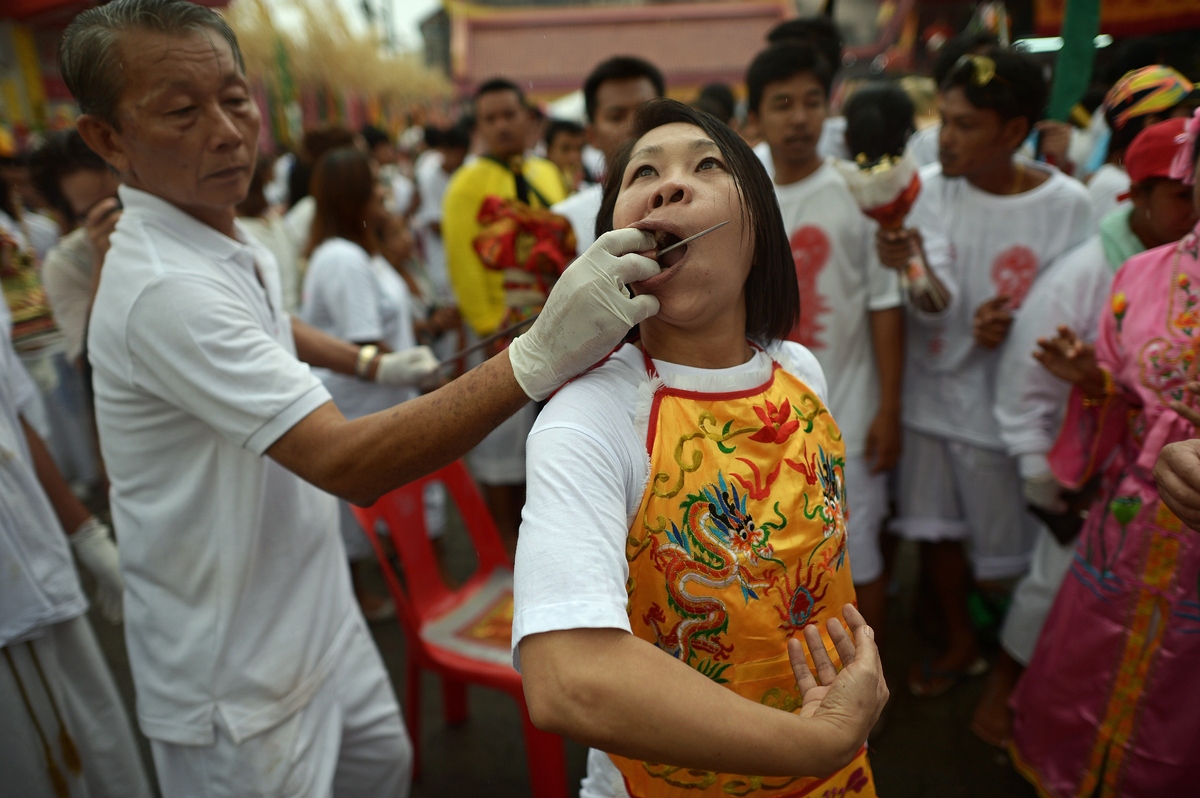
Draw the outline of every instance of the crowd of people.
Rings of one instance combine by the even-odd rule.
[[[987,679],[969,728],[1047,796],[1187,794],[1200,769],[1200,724],[1190,671],[1200,663],[1200,356],[1200,90],[1165,63],[1125,63],[1085,125],[1049,121],[1046,65],[975,31],[947,41],[933,66],[937,119],[925,120],[912,82],[879,80],[856,84],[834,114],[843,41],[827,17],[784,21],[746,59],[744,102],[718,84],[681,103],[657,66],[635,53],[603,60],[582,84],[586,123],[541,117],[516,82],[501,75],[478,86],[453,124],[412,133],[327,126],[306,131],[296,152],[270,158],[258,151],[260,121],[235,35],[217,13],[183,0],[118,0],[78,15],[60,43],[60,70],[82,113],[75,128],[48,134],[0,166],[0,452],[0,651],[0,793],[26,796],[153,795],[129,717],[90,626],[77,560],[104,621],[122,623],[137,695],[136,715],[162,795],[407,795],[413,751],[392,686],[366,625],[397,612],[364,575],[375,555],[351,509],[464,456],[514,563],[512,650],[534,724],[590,745],[583,797],[876,793],[867,742],[890,718],[881,662],[900,540],[920,551],[914,620],[937,646],[890,686],[919,698],[939,697],[973,676]],[[426,534],[441,539],[449,520],[447,492],[434,482],[423,493]],[[892,195],[864,199],[862,176],[905,176]]]

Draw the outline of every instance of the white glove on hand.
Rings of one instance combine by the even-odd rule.
[[[374,381],[379,384],[393,386],[415,386],[435,372],[441,364],[428,346],[417,346],[402,351],[383,354],[379,358]]]
[[[1050,472],[1023,479],[1023,495],[1028,503],[1054,514],[1065,513],[1069,508],[1067,503],[1062,497],[1063,488]]]
[[[657,261],[634,253],[655,249],[653,234],[630,228],[606,232],[567,268],[553,289],[538,319],[528,331],[514,340],[508,350],[514,376],[527,395],[536,402],[546,398],[566,381],[585,370],[610,353],[632,327],[659,310],[658,299],[648,295],[629,297],[623,288],[627,284],[642,281],[660,273]]]
[[[74,534],[69,536],[72,547],[79,560],[96,579],[96,591],[95,602],[102,616],[111,623],[116,624],[121,622],[123,615],[123,581],[119,569],[119,554],[109,528],[93,516],[85,521]]]

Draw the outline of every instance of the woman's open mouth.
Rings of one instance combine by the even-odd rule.
[[[664,269],[670,268],[682,260],[687,255],[688,245],[684,245],[670,250],[659,258],[659,264]],[[672,232],[660,230],[655,232],[656,250],[660,251],[673,246],[682,240],[680,236]]]

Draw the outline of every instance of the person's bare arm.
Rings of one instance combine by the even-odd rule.
[[[91,513],[74,494],[53,460],[51,454],[38,434],[22,418],[21,423],[32,458],[37,478],[63,528],[68,535],[73,534],[85,522],[92,517]]]
[[[295,317],[291,317],[292,328],[298,359],[316,368],[325,368],[338,373],[354,376],[357,359],[361,346],[341,340],[309,325]],[[372,363],[369,376],[373,377],[376,364]]]
[[[437,391],[380,412],[348,422],[330,401],[297,423],[267,450],[267,455],[317,487],[356,504],[368,505],[388,491],[443,466],[464,455],[497,426],[530,400],[513,375],[507,350]],[[326,344],[313,338],[312,343],[323,348]],[[347,348],[358,352],[354,345],[345,344]]]
[[[805,630],[805,640],[817,666],[821,687],[806,668],[799,640],[789,644],[793,670],[806,703],[798,715],[746,700],[636,636],[619,629],[575,629],[531,635],[519,643],[525,697],[534,725],[617,755],[712,771],[770,776],[823,776],[835,772],[853,759],[888,697],[871,631],[852,607],[844,611],[854,633],[853,642],[835,619],[828,628],[846,668],[837,673],[814,626]],[[737,730],[735,734],[714,734],[710,717],[719,717],[723,728]]]
[[[904,346],[904,309],[899,307],[884,310],[874,311],[869,314],[875,361],[880,387],[880,401],[879,408],[868,432],[866,447],[866,458],[871,463],[873,472],[886,471],[894,467],[900,455],[901,399],[905,351]]]

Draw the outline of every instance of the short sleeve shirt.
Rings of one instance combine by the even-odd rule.
[[[296,356],[290,318],[282,310],[278,272],[272,256],[239,227],[236,241],[214,230],[156,196],[123,186],[119,191],[125,210],[112,236],[92,314],[88,340],[101,445],[110,478],[113,518],[120,535],[127,641],[137,694],[139,723],[148,737],[180,744],[210,744],[218,722],[236,742],[276,724],[307,703],[332,664],[340,636],[350,630],[355,611],[336,521],[336,501],[265,456],[266,450],[299,421],[330,399],[326,388]]]

